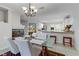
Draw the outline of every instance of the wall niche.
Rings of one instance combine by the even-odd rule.
[[[8,10],[4,8],[0,7],[0,21],[2,21],[6,23],[8,23]]]

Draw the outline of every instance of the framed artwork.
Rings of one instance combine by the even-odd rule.
[[[24,35],[24,29],[12,29],[12,37],[20,37],[18,36],[23,37]]]

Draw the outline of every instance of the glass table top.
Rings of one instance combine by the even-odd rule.
[[[42,39],[31,37],[26,37],[24,38],[29,40],[29,41],[33,39],[38,40],[43,40],[45,42],[41,45],[43,46],[52,47],[52,41],[51,41],[49,36],[47,36],[46,39]]]

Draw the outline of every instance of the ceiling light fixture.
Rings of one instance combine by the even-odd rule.
[[[35,16],[37,12],[37,8],[36,10],[35,6],[31,5],[31,4],[30,2],[28,8],[26,7],[22,7],[23,10],[27,17],[28,16]]]

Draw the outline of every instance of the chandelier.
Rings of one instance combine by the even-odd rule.
[[[28,8],[26,7],[22,7],[23,10],[26,15],[27,16],[31,16],[31,17],[36,15],[37,11],[38,10],[34,7],[36,6],[31,5],[31,3],[29,3]]]

